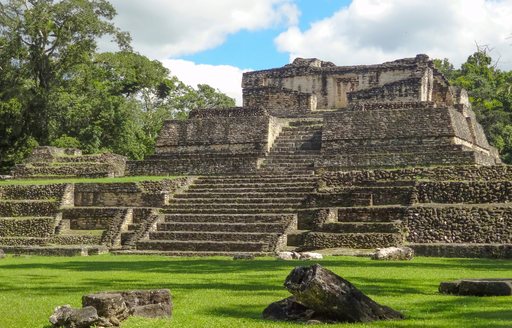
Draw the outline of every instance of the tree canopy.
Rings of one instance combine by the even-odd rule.
[[[467,90],[470,97],[470,101],[479,121],[482,125],[491,144],[497,147],[504,162],[512,164],[512,71],[505,71],[498,69],[487,49],[479,49],[475,53],[468,57],[467,61],[461,65],[460,69],[455,69],[453,65],[446,59],[442,60],[435,60],[435,65],[450,81],[454,85],[459,86]]]
[[[234,100],[207,85],[198,85],[196,89],[184,84],[175,77],[158,61],[153,61],[133,51],[131,47],[129,34],[119,30],[112,21],[116,13],[114,8],[107,0],[1,0],[0,5],[0,170],[4,170],[20,160],[36,145],[78,146],[87,152],[112,151],[138,160],[153,151],[155,139],[165,119],[186,117],[189,110],[195,108],[224,107],[234,106]],[[118,52],[98,53],[97,41],[101,38],[110,38],[119,48]]]

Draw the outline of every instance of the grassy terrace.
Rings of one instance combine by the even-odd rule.
[[[22,179],[6,180],[0,181],[0,186],[5,185],[41,185],[48,184],[71,183],[118,183],[129,182],[152,181],[158,181],[166,179],[173,179],[177,176],[124,176],[126,177],[106,178],[74,178],[52,179],[46,179],[43,177],[35,179]]]
[[[263,257],[254,261],[236,261],[226,258],[170,258],[155,256],[124,256],[102,255],[90,257],[69,258],[29,257],[9,257],[0,261],[0,327],[48,327],[48,318],[55,306],[65,304],[80,306],[81,296],[86,293],[110,290],[170,288],[174,298],[174,317],[170,320],[131,318],[123,323],[123,327],[304,327],[300,324],[267,322],[260,318],[262,310],[270,303],[288,296],[282,285],[286,276],[294,266],[310,264],[314,262],[285,262]],[[512,311],[510,307],[511,297],[461,297],[442,295],[437,292],[439,281],[463,278],[495,278],[512,276],[512,261],[469,259],[418,258],[410,262],[377,262],[364,258],[342,257],[328,257],[320,263],[352,282],[375,300],[401,311],[407,316],[406,320],[364,324],[327,325],[330,327],[512,327]]]

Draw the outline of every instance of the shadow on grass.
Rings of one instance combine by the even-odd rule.
[[[140,261],[136,260],[132,262],[114,260],[110,261],[105,260],[97,261],[92,260],[59,262],[55,263],[28,263],[0,265],[0,269],[8,270],[13,269],[48,269],[86,272],[103,271],[129,271],[184,274],[189,273],[199,273],[206,274],[240,272],[249,271],[254,272],[292,268],[299,265],[309,266],[315,262],[266,260],[245,261],[235,261],[223,258],[205,259],[189,258],[185,259],[169,258],[169,260],[162,260]],[[461,266],[469,270],[512,271],[512,261],[483,259],[443,259],[442,262],[423,258],[422,261],[400,261],[396,262],[382,261],[374,261],[366,259],[345,259],[341,258],[334,260],[322,260],[318,263],[327,268],[350,268],[364,266],[370,268],[394,268],[458,270]],[[113,260],[119,256],[111,257]]]

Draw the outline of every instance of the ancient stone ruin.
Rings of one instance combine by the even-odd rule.
[[[102,247],[122,253],[181,255],[245,254],[260,255],[284,251],[299,251],[329,248],[378,248],[407,245],[418,255],[512,258],[512,168],[502,164],[496,150],[489,145],[470,105],[465,91],[452,87],[424,54],[418,56],[377,65],[343,67],[315,59],[299,59],[281,68],[245,73],[242,82],[245,105],[238,108],[193,110],[188,120],[168,120],[158,137],[155,154],[142,161],[126,161],[124,175],[186,175],[177,179],[158,182],[93,184],[60,184],[41,186],[0,186],[0,247],[7,252],[56,250],[81,253],[85,244],[94,253]],[[45,160],[38,159],[15,169],[15,176],[40,176],[79,175],[87,169],[71,163],[99,163],[97,158],[58,153]]]

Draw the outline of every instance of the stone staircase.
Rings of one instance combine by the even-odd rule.
[[[310,232],[305,236],[304,240],[303,247],[308,248],[345,248],[368,249],[383,247],[397,246],[403,244],[405,239],[404,233],[405,229],[402,222],[404,210],[404,207],[398,206],[355,206],[335,209],[334,221],[324,223],[320,228]]]
[[[242,176],[222,176],[200,177],[185,191],[175,195],[168,206],[164,207],[155,228],[147,236],[136,243],[136,252],[172,255],[231,255],[238,253],[269,254],[286,246],[286,234],[297,229],[297,212],[301,207],[306,194],[315,189],[317,180],[313,175],[303,174],[259,174]]]
[[[14,185],[0,187],[0,245],[16,246],[33,246],[45,244],[53,237],[61,200],[65,187],[64,185],[51,187],[47,186],[33,186]]]
[[[269,154],[260,166],[260,170],[266,172],[302,172],[314,169],[315,159],[319,158],[321,145],[322,131],[322,118],[304,118],[290,122],[289,126],[284,127],[276,139]]]

